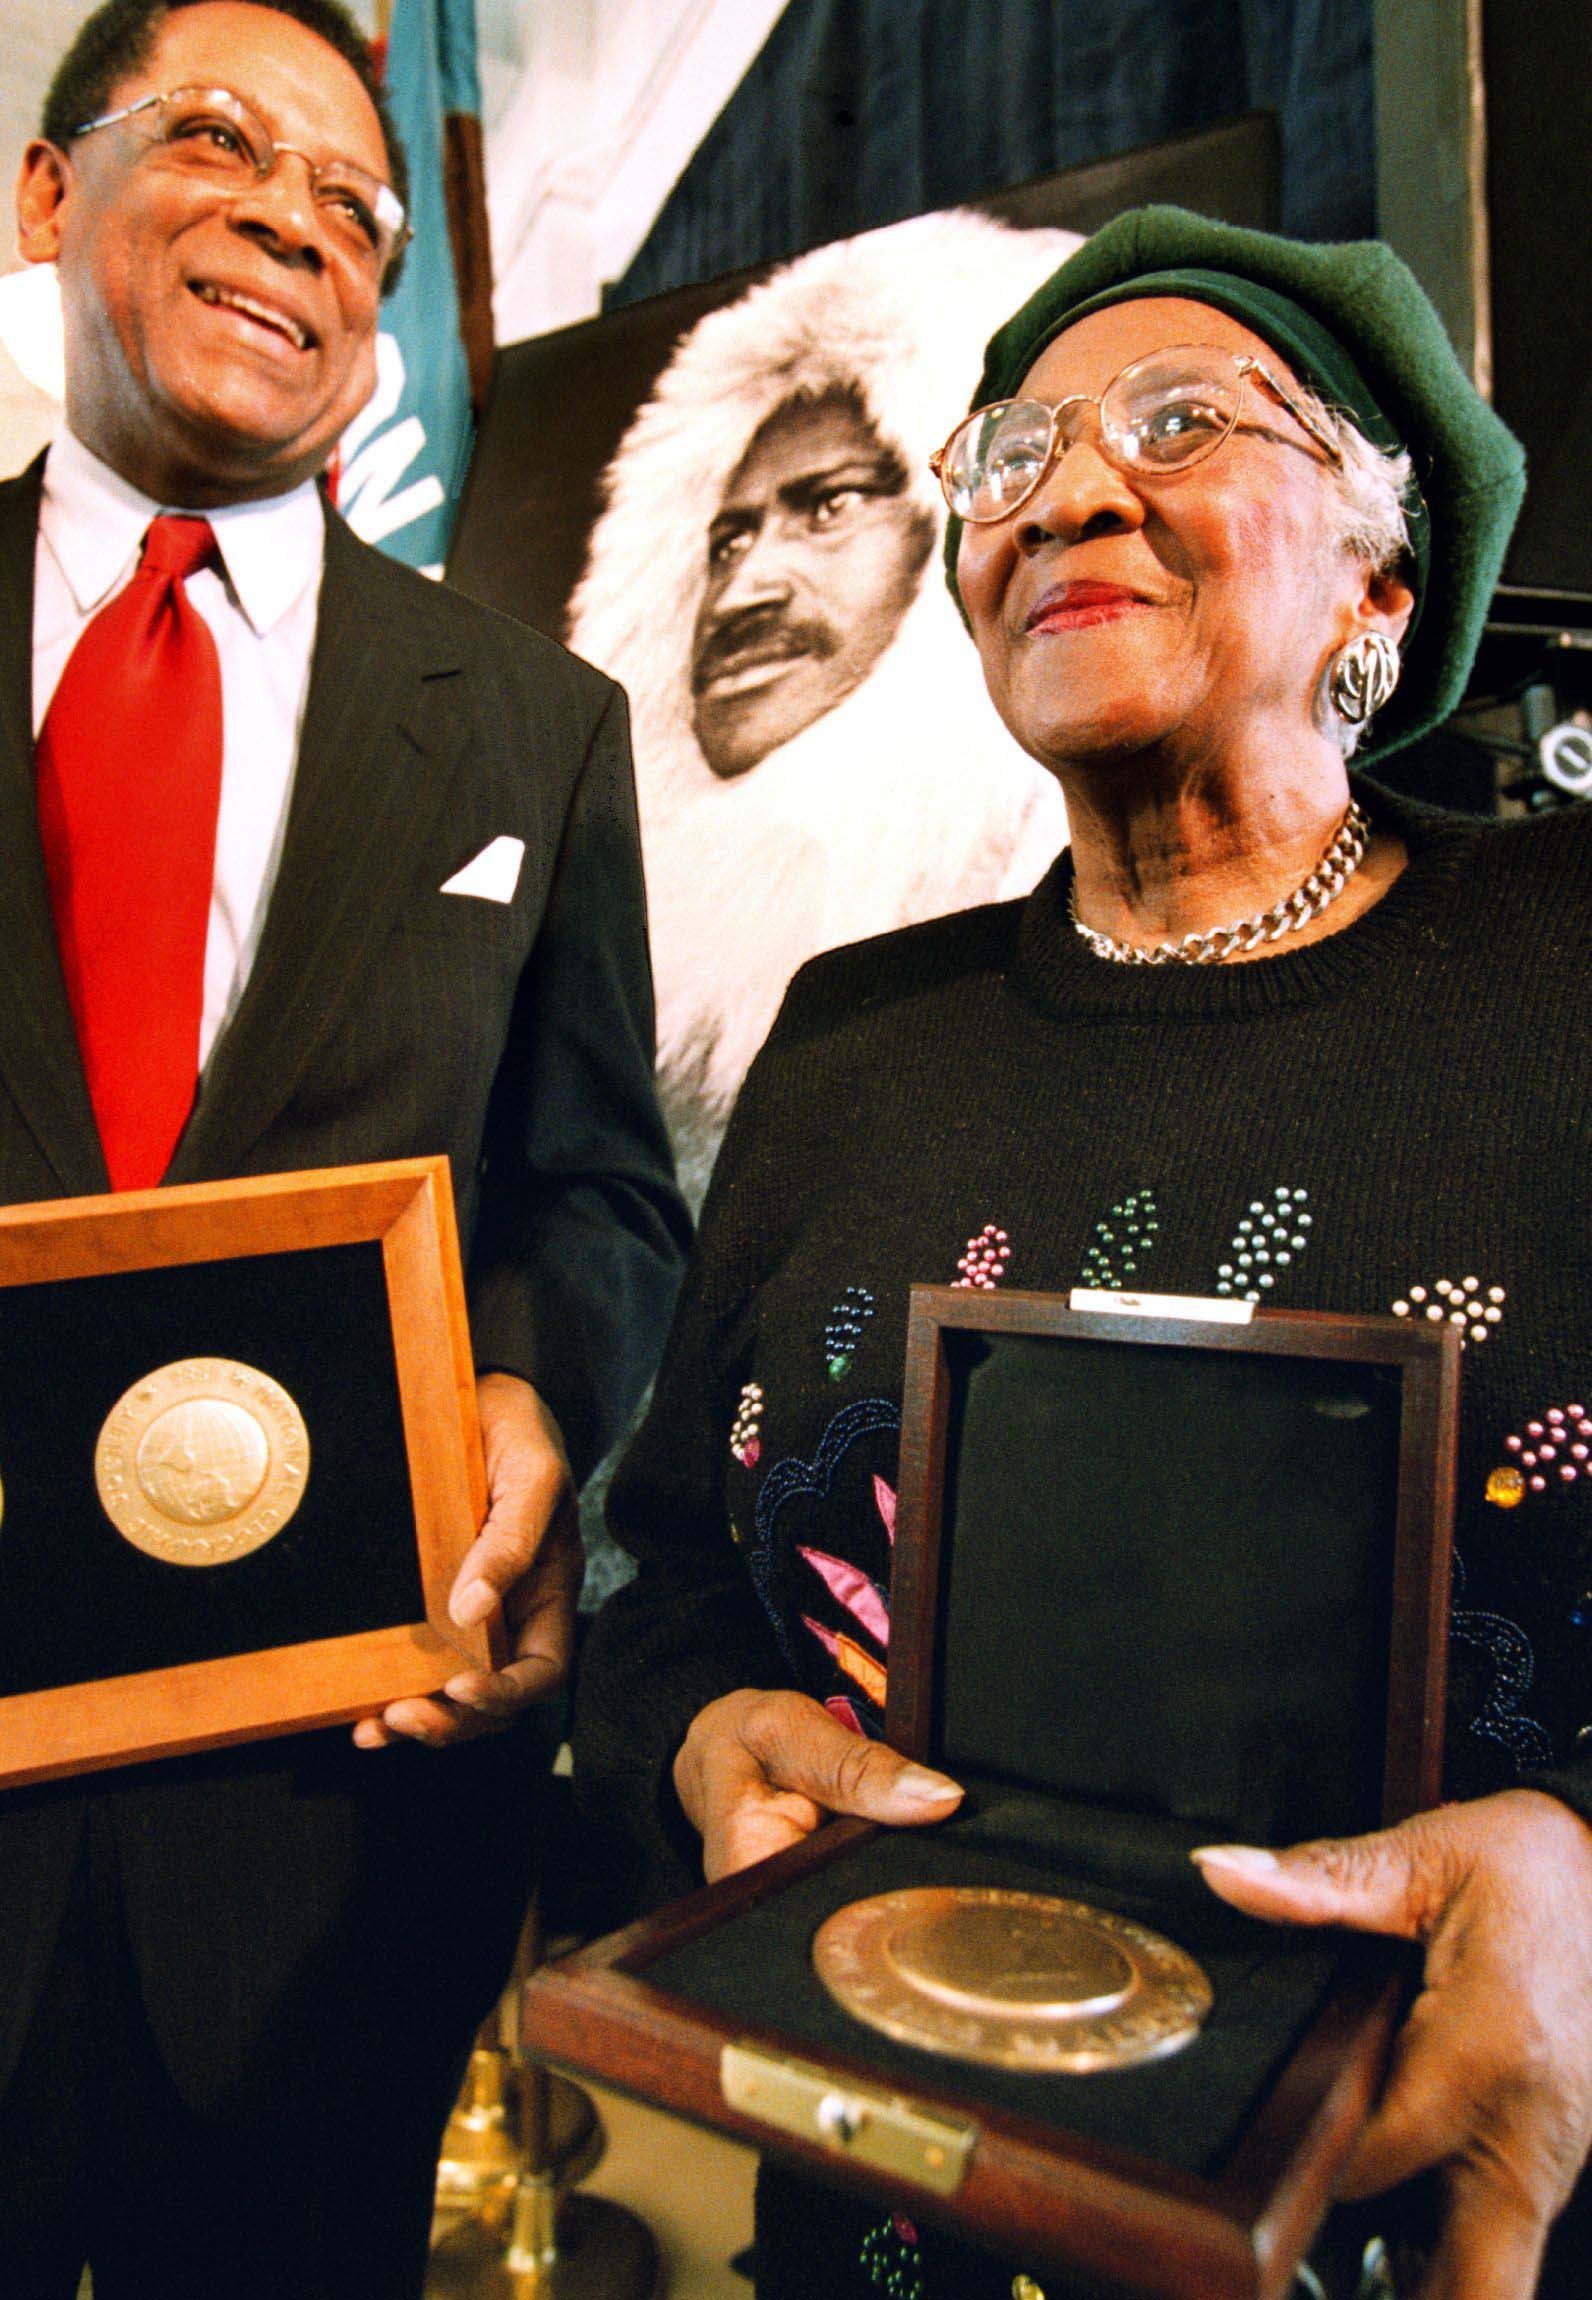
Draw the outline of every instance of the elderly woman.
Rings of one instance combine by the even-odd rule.
[[[953,513],[948,566],[1001,719],[1064,788],[1073,845],[1032,896],[834,953],[800,975],[737,1107],[650,1416],[614,1492],[614,1522],[643,1569],[598,1625],[586,1672],[581,1757],[593,1810],[624,1814],[653,1890],[684,1879],[695,1851],[718,1876],[849,1810],[901,1823],[943,1817],[958,1791],[878,1740],[887,1654],[884,1604],[907,1287],[917,1280],[1241,1295],[1266,1305],[1453,1319],[1467,1339],[1446,1807],[1377,1835],[1329,1845],[1209,1848],[1201,1867],[1217,1894],[1279,1923],[1348,1925],[1422,1941],[1426,1976],[1345,2187],[1364,2197],[1437,2171],[1444,2203],[1422,2294],[1468,2300],[1586,2291],[1584,2194],[1542,2258],[1592,2138],[1592,1367],[1587,1352],[1582,1048],[1592,813],[1489,826],[1414,807],[1348,774],[1446,716],[1462,690],[1520,492],[1519,450],[1471,391],[1416,284],[1384,247],[1310,248],[1154,208],[1120,218],[1067,263],[994,339],[974,407],[937,459]],[[804,2219],[787,2180],[765,2181],[759,2283],[765,2294],[1007,2294],[1016,2262],[998,2266],[835,2200]]]

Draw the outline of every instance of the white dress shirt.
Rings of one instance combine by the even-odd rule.
[[[223,698],[223,760],[214,875],[207,936],[200,1055],[201,1071],[241,996],[256,952],[281,851],[307,694],[324,558],[324,516],[315,484],[307,481],[289,494],[209,512],[225,574],[209,567],[189,579],[188,594],[217,641]],[[33,635],[33,726],[36,740],[66,662],[90,618],[131,578],[149,522],[164,509],[132,487],[65,430],[51,444],[45,466],[36,560]]]

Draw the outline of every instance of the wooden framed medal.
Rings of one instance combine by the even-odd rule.
[[[0,1209],[0,1787],[357,1719],[402,1696],[434,1692],[463,1666],[492,1667],[496,1635],[456,1628],[446,1610],[454,1576],[485,1514],[485,1481],[448,1163],[422,1159]]]

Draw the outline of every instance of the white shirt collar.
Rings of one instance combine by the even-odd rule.
[[[64,428],[51,444],[45,464],[40,529],[81,614],[89,614],[110,595],[135,558],[149,522],[165,508],[142,494]],[[256,634],[263,636],[321,575],[326,524],[316,484],[311,480],[282,495],[213,510],[208,515],[233,595]]]

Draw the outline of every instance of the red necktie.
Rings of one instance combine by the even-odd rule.
[[[61,676],[37,744],[37,800],[42,844],[65,980],[112,1188],[153,1187],[163,1175],[192,1105],[197,1080],[204,968],[222,767],[222,691],[216,642],[183,588],[187,578],[217,556],[213,531],[202,519],[162,515],[151,522],[135,576],[86,626]]]

